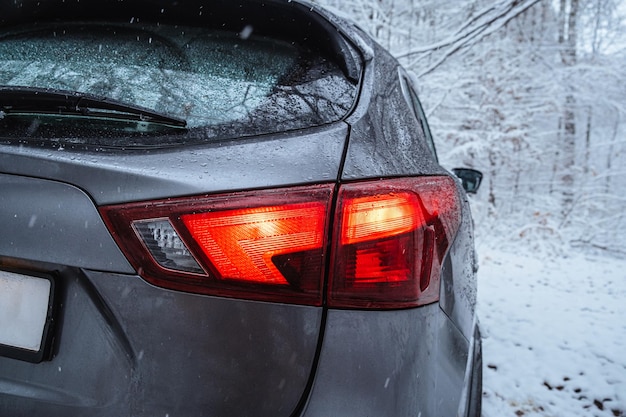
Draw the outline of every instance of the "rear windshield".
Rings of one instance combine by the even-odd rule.
[[[342,119],[353,106],[357,87],[332,60],[290,42],[256,36],[251,25],[237,33],[192,27],[136,24],[82,23],[77,22],[0,31],[0,86],[33,87],[83,93],[119,101],[184,120],[187,128],[175,128],[164,123],[148,123],[116,117],[109,118],[101,111],[98,116],[36,111],[9,112],[10,106],[0,109],[0,137],[27,138],[71,141],[81,144],[108,146],[145,146],[174,144],[273,133],[321,125]]]

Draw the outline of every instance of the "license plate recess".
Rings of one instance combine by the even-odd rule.
[[[55,287],[55,281],[51,275],[36,273],[25,274],[17,271],[0,270],[0,356],[38,363],[49,357],[52,340],[52,330],[54,321]]]

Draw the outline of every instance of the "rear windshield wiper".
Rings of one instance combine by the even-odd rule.
[[[124,120],[131,120],[142,122],[162,124],[179,128],[186,128],[186,120],[160,113],[150,109],[109,98],[84,93],[55,89],[15,86],[0,86],[0,113],[7,115],[14,113],[31,113],[72,115],[92,117],[103,117]]]

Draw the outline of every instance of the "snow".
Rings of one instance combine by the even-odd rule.
[[[562,258],[522,251],[513,254],[499,249],[484,249],[478,248],[480,257],[478,309],[483,335],[484,384],[483,391],[483,417],[621,416],[626,414],[626,298],[626,260],[600,256],[571,253]]]

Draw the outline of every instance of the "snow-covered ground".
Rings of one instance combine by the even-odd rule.
[[[626,416],[626,261],[607,257],[573,254],[563,258],[548,259],[528,253],[512,253],[478,248],[481,264],[479,272],[479,313],[483,334],[484,374],[483,417],[533,416],[537,417]]]

